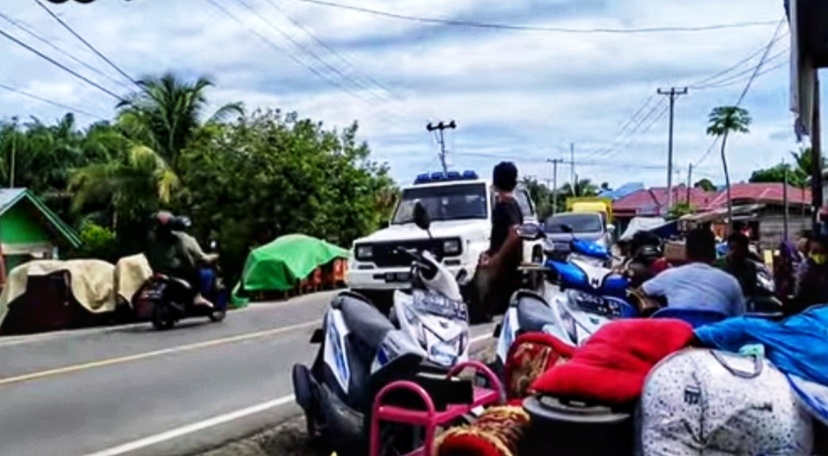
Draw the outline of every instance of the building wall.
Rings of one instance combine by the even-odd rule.
[[[28,202],[22,202],[14,206],[0,218],[0,238],[3,244],[32,244],[51,243],[52,234],[44,227],[44,223],[35,217],[33,209]]]
[[[777,248],[783,239],[784,229],[784,215],[779,208],[770,207],[763,211],[760,217],[760,241],[763,248],[772,249]],[[788,231],[790,240],[795,240],[804,229],[808,229],[811,222],[808,212],[803,216],[801,208],[790,208],[788,219]]]

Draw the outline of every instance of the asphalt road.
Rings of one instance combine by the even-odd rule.
[[[283,303],[257,305],[230,314],[224,322],[216,325],[199,319],[184,322],[169,332],[155,332],[146,324],[7,339],[0,339],[0,456],[152,456],[193,454],[274,425],[298,413],[293,401],[290,371],[295,362],[309,362],[315,351],[308,338],[319,322],[332,293],[323,293],[299,298]],[[472,338],[480,342],[492,331],[490,326],[472,328]]]

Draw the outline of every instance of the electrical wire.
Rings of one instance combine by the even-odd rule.
[[[65,109],[71,112],[76,112],[102,121],[107,120],[105,117],[92,113],[76,107],[71,106],[35,95],[25,91],[3,83],[0,83],[0,88],[4,89],[10,92],[14,93],[48,104]]]
[[[67,51],[59,47],[44,37],[31,27],[20,21],[12,18],[0,11],[0,17],[4,20],[25,33],[66,57],[93,72],[108,79],[109,81],[119,85],[125,89],[130,89],[125,84],[99,69],[89,64]]]
[[[586,158],[591,158],[604,159],[610,157],[614,152],[626,148],[631,142],[631,138],[638,133],[646,133],[656,122],[662,118],[669,109],[664,98],[653,105],[649,111],[631,128],[626,135],[624,135],[612,145],[606,148],[597,150]],[[649,121],[650,122],[642,131],[641,128]]]
[[[72,75],[91,86],[114,98],[120,102],[123,98],[94,81],[75,71],[38,50],[3,30],[0,28],[0,36],[4,37],[36,55],[57,67]]]
[[[99,50],[84,38],[50,9],[43,4],[40,0],[32,0],[37,4],[56,21],[66,30],[68,31],[96,55],[118,72],[121,75],[140,89],[143,88],[139,83]]]
[[[693,32],[752,27],[772,25],[777,21],[753,21],[724,24],[718,24],[703,26],[679,27],[659,27],[620,29],[606,28],[578,29],[555,27],[520,25],[497,23],[490,23],[462,20],[417,16],[390,12],[322,0],[294,0],[301,2],[322,6],[353,11],[395,19],[425,23],[464,27],[508,30],[584,34],[608,33],[621,34],[644,33],[683,32]]]
[[[701,88],[712,81],[729,73],[737,69],[762,53],[763,53],[767,46],[763,45],[746,57],[726,69],[708,77],[689,84],[685,84],[685,86],[691,89],[697,89]],[[787,36],[790,33],[786,31],[784,34],[776,38],[772,41],[774,44]]]
[[[719,80],[710,82],[704,85],[698,86],[693,89],[697,90],[703,90],[728,86],[740,82],[746,82],[756,69],[752,67],[739,72]],[[789,51],[789,47],[765,60],[764,65],[766,65],[777,62],[781,59],[784,61],[787,56],[788,58]]]
[[[767,58],[768,54],[776,41],[776,39],[785,21],[784,16],[779,22],[775,31],[770,41],[766,46],[760,60],[755,67],[752,75],[748,80],[735,105],[736,107],[740,106],[750,89],[753,83],[759,75],[760,71],[764,65]],[[694,167],[698,167],[712,152],[718,143],[720,138],[716,137],[711,145],[703,155],[698,159],[694,165]]]

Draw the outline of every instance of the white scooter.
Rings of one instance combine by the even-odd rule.
[[[448,369],[458,363],[468,360],[469,346],[469,318],[467,306],[463,300],[457,278],[447,269],[428,251],[403,250],[412,258],[411,288],[407,290],[395,290],[390,318],[393,324],[404,332],[428,354],[428,361],[436,367]],[[430,223],[425,209],[417,210],[417,205],[414,210],[419,213],[419,217],[415,217],[415,222],[431,236],[429,229]]]
[[[468,357],[468,310],[459,298],[459,288],[451,275],[427,252],[409,252],[414,259],[412,291],[399,293],[393,311],[399,327],[395,325],[364,297],[348,291],[342,292],[333,299],[320,328],[314,332],[310,342],[321,344],[312,365],[295,364],[293,370],[293,384],[295,400],[304,412],[309,436],[328,443],[339,453],[367,454],[365,447],[367,433],[366,422],[375,396],[383,386],[397,380],[410,380],[420,373],[433,371],[437,367],[441,372]],[[415,223],[427,231],[430,223],[424,207],[417,202],[414,212]]]

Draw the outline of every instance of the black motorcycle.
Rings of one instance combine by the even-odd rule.
[[[154,327],[159,330],[171,329],[178,321],[186,318],[207,317],[213,322],[222,322],[226,316],[226,307],[229,296],[220,274],[220,269],[216,266],[209,266],[205,265],[200,270],[201,280],[209,290],[197,290],[187,281],[181,278],[161,273],[154,273],[144,286],[135,304],[136,312],[141,316],[150,319]],[[208,291],[203,296],[213,303],[213,307],[194,304],[194,298],[200,292]],[[211,250],[215,250],[215,242],[211,242]]]

